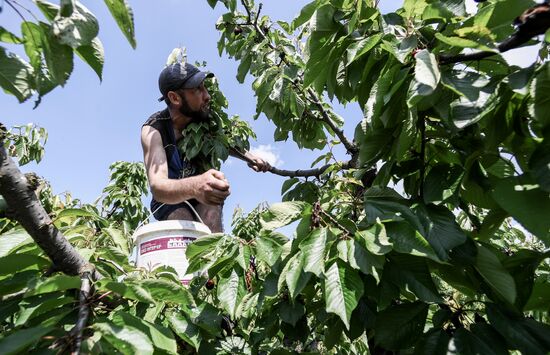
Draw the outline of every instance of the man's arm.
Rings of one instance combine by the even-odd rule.
[[[180,179],[168,179],[168,167],[167,160],[160,133],[155,129],[150,126],[143,126],[141,134],[141,139],[144,157],[144,162],[148,178],[152,193],[155,199],[161,203],[176,204],[189,199],[196,199],[200,202],[209,205],[221,205],[230,193],[229,185],[222,172],[212,169],[201,175]]]

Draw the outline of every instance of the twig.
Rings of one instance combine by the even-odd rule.
[[[76,355],[80,354],[81,347],[82,341],[82,334],[88,320],[89,315],[90,311],[88,300],[90,296],[91,291],[90,272],[86,272],[81,275],[81,288],[79,294],[79,301],[80,305],[79,308],[78,319],[75,325],[70,332],[70,336],[74,337],[74,341],[73,348],[71,354]]]
[[[320,213],[324,215],[326,217],[334,224],[345,233],[346,236],[352,235],[353,233],[343,226],[333,217],[325,211],[321,209],[320,208]]]
[[[98,261],[103,261],[101,262],[109,263],[114,266],[117,270],[126,275],[127,274],[125,270],[119,265],[115,262],[101,257],[98,257]]]
[[[258,7],[258,11],[257,11],[254,23],[255,28],[256,27],[258,26],[258,22],[263,5],[261,2]]]
[[[337,127],[330,117],[317,96],[317,94],[309,87],[307,91],[310,96],[312,101],[318,108],[322,115],[322,120],[329,125],[332,130],[333,130],[345,147],[349,154],[353,156],[353,155],[357,154],[358,150],[357,146],[354,143],[350,142],[344,134],[343,130]]]

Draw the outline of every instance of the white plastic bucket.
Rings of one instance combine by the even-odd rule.
[[[162,265],[174,267],[182,283],[188,284],[194,275],[187,275],[188,261],[185,254],[187,245],[191,243],[196,239],[205,235],[211,234],[210,230],[205,224],[184,220],[170,220],[150,223],[139,228],[134,232],[133,239],[137,249],[136,266],[144,268],[148,270],[152,270]]]

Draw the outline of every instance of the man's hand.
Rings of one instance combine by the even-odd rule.
[[[200,175],[195,177],[196,181],[196,198],[198,201],[207,205],[221,205],[230,194],[230,187],[228,182],[225,178],[224,174],[214,169],[211,169]]]
[[[254,163],[248,163],[248,166],[257,172],[266,172],[270,170],[271,169],[271,165],[265,160],[248,152],[247,151],[246,156]]]

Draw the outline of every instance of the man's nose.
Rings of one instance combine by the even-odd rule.
[[[209,94],[208,90],[205,89],[204,91],[205,97],[204,95],[204,99],[207,103],[210,102],[211,98],[210,94]]]

